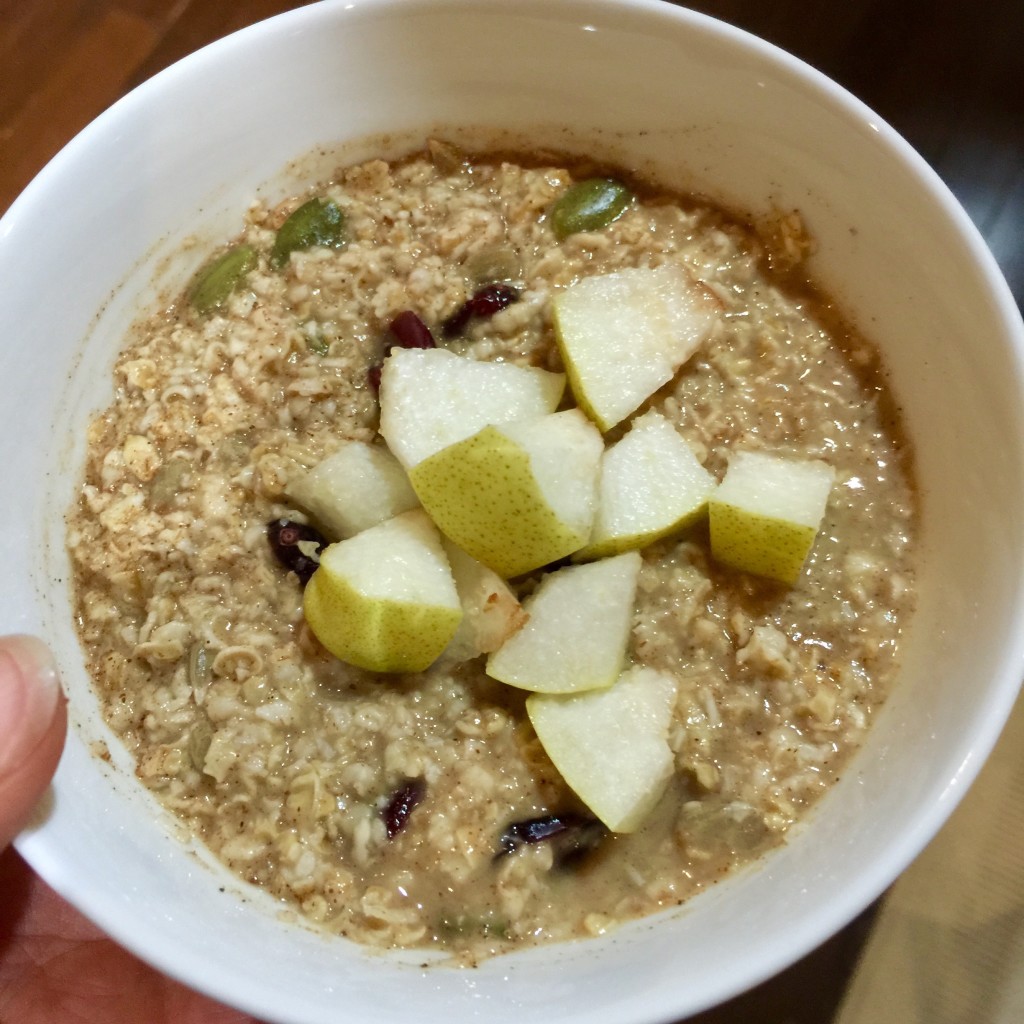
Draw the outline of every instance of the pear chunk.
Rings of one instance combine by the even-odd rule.
[[[309,470],[290,481],[286,489],[288,496],[309,513],[330,539],[337,540],[343,539],[418,506],[419,502],[403,468],[389,451],[382,446],[355,440],[345,440],[338,450]]]
[[[682,267],[669,264],[654,269],[636,268],[581,279],[560,292],[552,302],[556,336],[577,402],[605,432],[623,420],[669,380],[708,337],[720,308],[718,301]]]
[[[467,553],[505,578],[521,575],[572,553],[589,539],[594,514],[596,480],[603,443],[599,432],[579,410],[573,409],[519,422],[486,426],[473,436],[447,447],[414,466],[409,477],[422,504],[442,532]]]
[[[547,574],[524,606],[529,617],[527,623],[489,657],[485,671],[504,683],[535,692],[568,693],[611,686],[622,670],[633,619],[637,581],[641,565],[639,553],[632,552],[584,565],[569,566]]]
[[[726,475],[708,503],[712,556],[719,562],[750,573],[792,584],[798,579],[822,522],[835,475],[834,470],[822,461],[790,458],[759,452],[735,452],[729,459]]]
[[[454,581],[438,532],[423,511],[417,508],[327,547],[320,555],[320,564],[304,589],[304,618],[324,647],[341,660],[375,672],[421,672],[432,664],[451,640],[464,616]]]
[[[398,460],[407,470],[444,448],[472,436],[487,425],[507,423],[551,413],[557,408],[565,387],[565,376],[538,368],[520,366],[510,363],[482,362],[457,355],[445,349],[412,349],[394,348],[383,363],[380,386],[380,432]]]
[[[658,801],[673,773],[674,761],[667,739],[675,702],[677,683],[671,675],[648,667],[636,666],[627,669],[610,688],[569,695],[533,694],[526,701],[527,710],[539,740],[567,784],[609,829],[615,832],[634,832]]]
[[[599,477],[597,507],[593,531],[588,544],[573,556],[574,560],[592,559],[642,547],[692,524],[706,512],[708,499],[716,486],[715,478],[701,465],[687,442],[664,416],[651,410],[635,420],[627,433],[603,454]]]
[[[524,625],[528,617],[515,594],[504,580],[493,571],[464,552],[445,538],[441,539],[452,571],[464,615],[457,631],[436,664],[445,667],[456,665],[496,650]]]

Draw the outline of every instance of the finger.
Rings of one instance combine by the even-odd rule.
[[[48,649],[41,641],[29,636],[0,637],[0,848],[6,845],[27,822],[34,807],[50,782],[62,752],[66,730],[66,708],[57,673]]]

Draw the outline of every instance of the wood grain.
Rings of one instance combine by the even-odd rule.
[[[23,188],[40,167],[99,112],[115,101],[124,91],[129,79],[129,69],[152,50],[158,35],[150,23],[129,11],[114,8],[93,19],[85,19],[62,41],[60,61],[52,66],[45,79],[29,85],[31,75],[20,76],[26,87],[21,100],[6,118],[2,131],[4,153],[0,159],[0,192],[10,196]],[[20,44],[15,57],[23,70],[30,66],[30,59],[41,59],[35,54],[26,60],[25,49]],[[29,30],[29,40],[17,40],[19,44],[35,40]],[[117,54],[117,60],[108,59],[110,54]]]

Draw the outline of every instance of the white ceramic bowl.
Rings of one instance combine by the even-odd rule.
[[[5,465],[2,500],[4,584],[0,629],[38,632],[54,643],[71,697],[74,727],[46,818],[18,846],[44,878],[123,944],[189,984],[274,1022],[438,1022],[634,1024],[678,1018],[715,1003],[777,971],[822,941],[876,897],[932,836],[972,780],[1007,715],[1022,675],[1024,530],[1024,343],[1020,319],[993,261],[959,206],[913,151],[864,106],[800,62],[734,29],[666,4],[636,0],[339,0],[297,10],[215,44],[149,81],[97,120],[45,169],[5,216],[0,231],[0,423]],[[61,518],[77,482],[86,418],[109,398],[109,368],[126,320],[164,284],[182,284],[182,266],[160,263],[197,224],[211,240],[233,232],[255,192],[279,198],[322,169],[315,158],[281,169],[311,149],[386,131],[397,148],[435,125],[505,127],[514,142],[590,151],[746,211],[799,208],[820,245],[812,267],[819,281],[882,347],[916,449],[923,492],[925,545],[918,614],[907,642],[903,680],[852,768],[786,847],[678,911],[626,927],[612,937],[496,958],[474,971],[420,966],[420,956],[377,956],[280,921],[265,900],[249,893],[176,837],[174,827],[135,782],[126,759],[99,719],[71,624]],[[112,746],[109,766],[89,751],[98,738]]]

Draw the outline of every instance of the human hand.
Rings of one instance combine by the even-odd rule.
[[[0,849],[6,846],[24,825],[54,773],[63,748],[66,729],[66,709],[55,667],[46,646],[33,637],[17,636],[0,640]]]
[[[65,1021],[89,1024],[258,1024],[255,1019],[211,1001],[151,969],[108,938],[43,883],[7,843],[25,825],[54,773],[64,744],[67,721],[64,697],[48,649],[39,641],[29,637],[0,638],[0,974],[0,1021],[22,1024],[54,1024]]]

